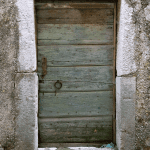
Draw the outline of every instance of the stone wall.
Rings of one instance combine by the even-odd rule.
[[[136,94],[135,92],[136,97],[133,100],[135,107],[135,125],[134,129],[130,130],[131,128],[127,129],[131,132],[122,132],[122,137],[117,139],[122,140],[119,147],[123,150],[129,149],[129,145],[133,142],[133,138],[130,140],[125,140],[125,138],[130,139],[133,135],[135,131],[135,141],[133,146],[135,150],[150,150],[150,0],[119,0],[118,7],[118,21],[117,25],[118,29],[117,46],[117,76],[121,78],[121,79],[131,77],[136,77]],[[132,118],[129,122],[130,115],[127,115],[125,120],[121,120],[122,124],[126,122],[130,123],[134,120]],[[133,89],[129,85],[129,91]],[[126,92],[126,97],[128,94]],[[133,115],[133,113],[130,114]]]
[[[0,0],[0,77],[0,144],[7,150],[37,150],[37,141],[38,137],[37,132],[38,128],[37,124],[38,90],[38,79],[36,73],[37,60],[36,59],[35,35],[34,14],[34,5],[33,0]],[[116,95],[117,101],[116,105],[117,121],[117,142],[119,150],[150,150],[150,0],[119,0],[118,3],[117,32],[118,30],[117,39],[117,56],[116,67],[117,71],[116,86]]]
[[[34,0],[1,0],[0,3],[0,67],[0,129],[0,143],[5,150],[32,150],[37,149],[38,145],[37,141],[38,139],[37,114],[38,108],[38,80],[36,72],[36,66],[37,62],[36,57],[35,29],[34,14]]]
[[[17,54],[19,47],[19,31],[17,19],[16,20],[18,13],[18,9],[13,0],[1,0],[0,3],[0,144],[8,150],[12,149],[14,147],[15,139],[15,119],[16,113],[14,97],[15,95],[14,86],[15,88],[16,62]]]

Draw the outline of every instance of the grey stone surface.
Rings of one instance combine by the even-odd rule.
[[[135,29],[135,25],[132,20],[133,8],[129,6],[129,5],[126,0],[121,0],[120,3],[120,10],[118,20],[118,26],[117,43],[117,49],[116,64],[117,76],[126,75],[130,74],[135,72],[137,68],[136,69],[136,64],[134,58],[134,51],[135,51],[134,47]]]
[[[38,104],[38,78],[36,73],[18,73],[16,74],[15,83],[15,95],[16,113],[16,124],[15,131],[16,143],[15,150],[37,150],[38,146],[38,136],[37,132],[38,126],[37,120]]]
[[[34,0],[16,0],[16,4],[18,8],[18,15],[17,19],[19,27],[19,50],[17,56],[18,56],[17,59],[18,63],[17,64],[17,72],[31,72],[36,70],[36,66],[37,62],[36,57],[35,32],[34,12]]]
[[[136,78],[134,77],[117,77],[116,80],[116,126],[117,130],[116,137],[117,145],[119,150],[123,150],[132,149],[134,150],[135,136],[135,106],[136,82]]]
[[[18,15],[18,10],[14,2],[15,1],[7,0],[0,0],[0,144],[8,150],[12,149],[14,147],[15,139],[14,135],[15,129],[14,130],[15,124],[15,113],[14,92],[14,88],[16,64],[15,57],[16,59],[16,50],[19,46],[18,41],[18,22],[16,21],[17,13]]]
[[[144,12],[145,14],[146,20],[150,21],[150,3],[149,6],[148,4],[146,8],[144,8]]]

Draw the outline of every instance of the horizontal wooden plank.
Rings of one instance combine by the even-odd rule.
[[[58,130],[52,131],[48,129],[45,130],[40,132],[40,142],[50,142],[48,143],[53,142],[51,143],[58,142],[56,143],[61,142],[65,142],[63,143],[70,142],[97,142],[109,140],[112,140],[112,127],[104,127],[102,128],[93,128],[89,131],[87,131],[87,129],[82,130],[82,133],[81,130],[77,130],[77,132],[76,129],[75,130],[76,132],[72,132],[68,131],[61,132]],[[97,132],[97,134],[94,134],[95,129]],[[69,134],[71,135],[68,135]]]
[[[103,41],[97,40],[76,40],[72,41],[62,40],[38,40],[38,46],[45,46],[58,45],[56,44],[61,45],[70,45],[68,44],[75,45],[86,45],[84,44],[89,45],[113,45],[113,41],[109,41],[108,43],[108,41],[104,41],[103,39]]]
[[[35,5],[36,9],[45,9],[43,10],[47,9],[51,9],[64,8],[71,8],[75,9],[75,8],[79,9],[80,8],[84,9],[91,8],[89,9],[96,8],[114,8],[114,4],[112,3],[85,3],[79,2],[81,3],[73,2],[64,2],[58,3],[54,2],[52,3],[48,2],[50,3],[36,3]]]
[[[37,10],[37,23],[42,24],[104,24],[113,24],[113,16],[114,10],[112,9],[51,9],[49,10]]]
[[[39,143],[38,147],[40,148],[51,147],[55,147],[59,148],[66,147],[90,147],[88,148],[92,147],[90,148],[95,147],[100,148],[101,146],[105,144],[108,144],[112,141],[110,140],[111,141],[106,140],[108,141],[105,141],[101,142],[99,141],[96,143],[97,142],[93,143]]]
[[[112,140],[112,127],[110,126],[105,126],[103,127],[84,128],[61,128],[61,127],[50,129],[44,129],[40,130],[40,142],[53,142],[51,143],[58,142],[77,142],[95,142],[108,140]]]
[[[97,117],[80,117],[76,118],[78,117],[72,118],[39,118],[39,128],[40,130],[45,129],[49,129],[62,128],[66,129],[67,128],[86,128],[97,127],[108,126],[112,126],[112,116],[101,116]]]
[[[113,83],[105,83],[105,79],[104,82],[93,82],[89,81],[87,82],[69,81],[62,81],[62,85],[63,85],[61,89],[61,92],[72,92],[75,91],[73,92],[81,91],[79,92],[90,91],[96,91],[100,90],[107,91],[112,91],[113,89]],[[53,92],[55,91],[55,89],[54,85],[56,81],[50,81],[40,80],[39,83],[39,92],[43,93],[44,91],[44,93]]]
[[[38,18],[37,21],[38,24],[51,24],[49,23],[58,24],[110,24],[108,25],[113,24],[112,19],[112,17],[108,17],[108,19],[106,20],[103,19],[99,20],[101,19],[97,20],[95,17],[91,19],[83,19],[85,20],[81,19],[50,19]]]
[[[44,80],[48,80],[55,81],[59,80],[63,82],[64,81],[85,81],[96,82],[94,81],[108,83],[113,83],[113,66],[92,66],[88,67],[88,66],[86,67],[47,67],[47,73],[44,78]],[[39,80],[42,80],[41,76],[42,74],[42,67],[38,67],[38,70]]]
[[[113,41],[113,25],[102,25],[78,24],[42,24],[38,24],[38,40],[54,40],[54,42],[57,40],[57,45],[58,43],[59,45],[59,40],[61,45],[63,39],[63,41],[68,41],[65,43],[79,43],[75,41],[80,41],[80,43],[89,44],[88,41],[90,40],[91,45],[93,40],[94,45],[96,42],[101,43],[107,43],[105,44],[112,43]],[[52,44],[56,44],[56,43],[55,43]]]
[[[49,10],[37,10],[37,18],[52,19],[84,19],[82,20],[86,19],[90,19],[88,20],[95,18],[102,20],[103,19],[107,20],[107,17],[112,17],[113,20],[113,16],[114,10],[112,9],[51,9]]]
[[[52,45],[50,46],[38,46],[38,62],[39,60],[38,66],[42,66],[42,58],[45,57],[47,58],[47,66],[51,67],[52,66],[68,66],[87,65],[113,65],[113,45],[72,45]]]
[[[113,95],[112,91],[102,91],[98,92],[66,92],[60,93],[60,92],[55,95],[55,93],[39,93],[39,117],[55,117],[78,116],[89,116],[108,115],[112,115],[113,111]]]

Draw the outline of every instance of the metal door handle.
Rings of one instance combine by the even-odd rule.
[[[61,89],[62,85],[62,84],[58,79],[56,83],[55,81],[54,87],[57,89]]]

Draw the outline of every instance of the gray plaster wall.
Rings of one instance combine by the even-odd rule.
[[[118,4],[118,8],[117,33],[118,31],[117,40],[117,56],[116,67],[117,71],[116,86],[116,111],[122,113],[117,115],[117,138],[118,148],[121,150],[131,149],[140,150],[150,150],[150,0],[119,0]],[[131,132],[124,132],[124,128],[119,127],[127,123],[128,121],[129,124],[135,122],[127,129]],[[126,104],[126,109],[128,112],[125,116],[125,121],[120,115],[125,112],[122,108],[124,108],[124,104]],[[129,94],[130,91],[134,91],[132,92],[135,93],[135,97],[130,97]],[[125,99],[133,100],[129,106]],[[131,80],[129,84],[126,83],[129,78]],[[119,86],[123,89],[120,92]],[[123,98],[128,96],[131,98]],[[124,89],[124,86],[129,87]],[[130,148],[129,145],[133,145]],[[135,113],[132,111],[135,110]]]
[[[16,5],[15,6],[15,1],[9,0],[1,0],[0,3],[0,143],[5,149],[9,150],[14,148],[15,140],[15,123],[16,111],[14,98],[15,96],[15,77],[17,52],[19,48],[19,31],[17,19],[16,20],[18,13],[18,9]]]

